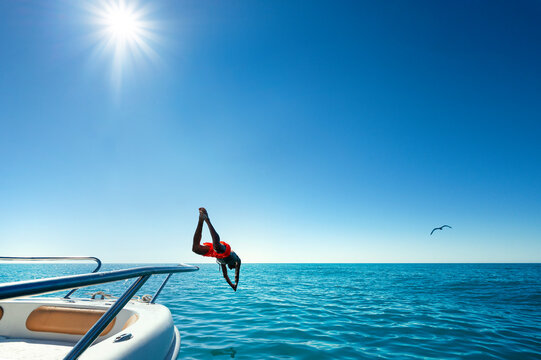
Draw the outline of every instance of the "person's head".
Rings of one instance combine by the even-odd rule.
[[[237,255],[237,261],[233,263],[230,263],[226,266],[228,266],[230,270],[234,269],[238,267],[240,267],[241,261],[241,260]]]

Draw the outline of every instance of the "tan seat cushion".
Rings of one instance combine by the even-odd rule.
[[[27,329],[33,331],[58,333],[78,335],[84,335],[98,320],[105,312],[105,310],[75,308],[51,306],[41,306],[34,310],[28,317],[26,323]],[[99,336],[103,336],[109,333],[116,322],[116,317],[105,329]]]
[[[124,330],[135,323],[138,319],[138,315],[136,314],[134,314],[130,316],[124,325],[122,329],[123,330]]]

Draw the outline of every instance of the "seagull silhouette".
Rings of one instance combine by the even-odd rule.
[[[452,228],[451,226],[447,225],[442,225],[444,226],[434,228],[431,232],[430,235],[432,235],[435,230],[443,230],[444,227]]]

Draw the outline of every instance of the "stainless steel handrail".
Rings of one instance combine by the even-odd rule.
[[[151,266],[86,274],[74,275],[43,279],[32,280],[9,283],[0,285],[0,300],[66,290],[76,287],[83,287],[148,275],[187,272],[196,271],[200,268],[190,265],[180,264],[175,266]]]
[[[163,288],[172,273],[187,272],[197,271],[200,268],[190,265],[181,264],[174,266],[153,266],[86,274],[17,282],[0,285],[0,300],[59,291],[76,287],[82,287],[106,283],[133,278],[138,278],[122,296],[118,299],[77,343],[63,360],[75,360],[88,348],[122,309],[133,296],[152,275],[157,274],[169,274],[155,296],[156,297]]]
[[[101,267],[102,263],[100,259],[96,257],[82,256],[59,256],[37,257],[12,257],[0,256],[0,261],[53,261],[51,260],[57,261],[61,260],[82,261],[90,261],[88,260],[95,261],[97,264],[96,268],[91,272],[93,273],[97,272]],[[68,298],[78,289],[76,288],[71,290],[68,294],[63,297]]]

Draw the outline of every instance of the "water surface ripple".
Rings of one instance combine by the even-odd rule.
[[[428,359],[541,359],[541,264],[243,264],[239,289],[236,293],[227,286],[215,264],[204,264],[199,272],[174,275],[157,302],[169,306],[182,337],[180,359],[362,359]],[[12,281],[18,278],[32,278],[84,271],[81,265],[32,265],[1,265],[0,281]],[[162,279],[154,278],[139,292],[152,294]],[[118,295],[129,283],[124,283],[99,287]],[[104,270],[129,266],[125,265],[104,265]],[[81,289],[79,295],[85,295],[93,289]]]

